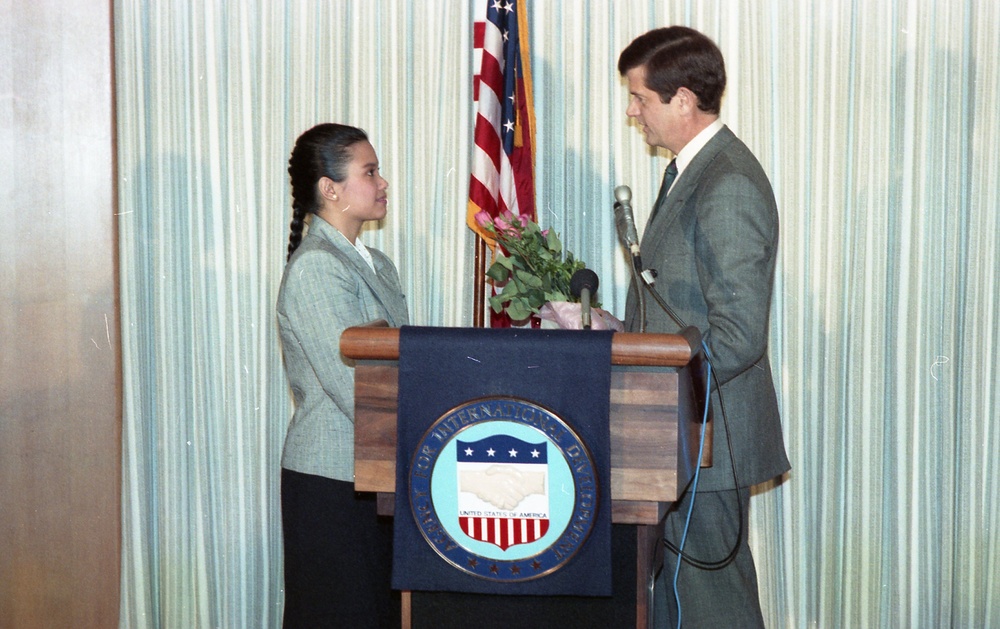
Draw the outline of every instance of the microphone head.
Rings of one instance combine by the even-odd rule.
[[[624,184],[615,188],[614,193],[615,198],[618,203],[624,205],[630,205],[632,194],[630,188]]]
[[[615,218],[616,229],[619,237],[623,244],[631,250],[638,246],[638,237],[633,215],[631,204],[631,191],[629,187],[625,185],[621,185],[614,189],[616,201],[613,207]],[[635,255],[635,251],[631,251]]]
[[[571,278],[570,289],[573,295],[577,297],[581,296],[584,289],[589,289],[590,293],[594,294],[597,290],[599,282],[597,274],[590,269],[584,268],[575,272]]]

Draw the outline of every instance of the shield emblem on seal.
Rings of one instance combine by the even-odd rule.
[[[550,521],[548,479],[548,461],[547,442],[531,443],[509,435],[498,434],[475,441],[457,440],[456,456],[458,491],[458,515],[460,528],[470,538],[495,545],[505,551],[512,546],[534,542],[544,537],[548,530]]]

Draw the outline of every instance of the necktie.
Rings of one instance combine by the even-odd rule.
[[[654,217],[668,193],[672,184],[677,177],[678,171],[675,157],[668,165],[665,172],[661,185],[657,199],[654,205],[653,211],[650,217],[650,221]]]

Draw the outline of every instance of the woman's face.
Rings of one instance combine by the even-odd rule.
[[[352,159],[347,169],[347,175],[344,181],[338,183],[338,196],[337,205],[341,211],[360,223],[369,220],[381,220],[387,214],[387,194],[388,182],[380,175],[378,160],[374,149],[368,141],[354,143],[349,149],[352,154]]]

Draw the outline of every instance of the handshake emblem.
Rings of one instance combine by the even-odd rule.
[[[512,511],[528,496],[534,494],[545,495],[545,471],[525,471],[514,464],[494,464],[484,469],[476,470],[467,469],[459,471],[458,476],[459,491],[470,493],[501,510]]]

